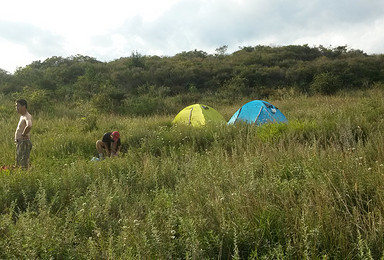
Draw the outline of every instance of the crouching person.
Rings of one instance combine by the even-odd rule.
[[[120,149],[121,145],[120,136],[119,132],[115,131],[111,132],[108,132],[103,135],[102,140],[97,140],[96,144],[96,148],[99,155],[99,159],[101,160],[105,158],[106,157],[111,157],[118,156]]]

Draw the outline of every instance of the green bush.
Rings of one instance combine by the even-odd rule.
[[[329,72],[324,72],[326,73],[315,74],[314,79],[311,84],[311,90],[316,93],[324,94],[328,95],[336,93],[337,91],[341,89],[342,83],[339,77],[339,76]]]

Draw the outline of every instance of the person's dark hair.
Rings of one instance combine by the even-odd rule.
[[[19,99],[15,102],[22,106],[25,106],[27,109],[27,101],[24,99]]]

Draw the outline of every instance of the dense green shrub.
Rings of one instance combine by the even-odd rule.
[[[327,73],[321,73],[314,76],[314,80],[311,84],[311,90],[315,92],[316,93],[325,94],[327,95],[332,94],[339,90],[342,87],[340,78],[336,75],[335,74],[326,72]]]
[[[0,70],[0,91],[5,94],[18,92],[22,93],[24,86],[28,86],[35,91],[44,91],[53,101],[72,100],[88,100],[93,99],[95,107],[104,112],[109,112],[120,106],[124,99],[134,99],[138,96],[149,95],[146,99],[150,104],[147,112],[140,105],[140,100],[135,105],[140,115],[149,114],[161,108],[161,102],[153,99],[166,96],[189,95],[193,96],[197,93],[204,96],[213,93],[228,103],[234,99],[239,99],[251,95],[259,98],[267,98],[274,95],[276,91],[285,88],[294,88],[302,93],[311,93],[333,94],[342,89],[366,89],[383,82],[384,75],[381,69],[384,63],[383,55],[368,55],[358,50],[347,50],[346,45],[332,48],[289,45],[277,47],[266,46],[244,47],[233,53],[227,55],[219,48],[219,54],[214,55],[198,50],[179,53],[172,57],[145,56],[135,52],[129,57],[125,57],[106,63],[100,62],[90,57],[79,55],[67,57],[51,57],[42,62],[38,61],[17,70],[13,75]]]

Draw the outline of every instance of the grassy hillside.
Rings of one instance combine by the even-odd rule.
[[[33,150],[31,155],[32,169],[27,172],[17,170],[0,172],[0,258],[141,259],[254,259],[300,259],[305,258],[354,259],[381,258],[384,254],[384,89],[377,88],[365,92],[343,93],[333,96],[287,96],[268,100],[279,108],[288,118],[288,124],[257,127],[241,125],[235,126],[220,125],[196,129],[170,125],[174,115],[133,118],[113,115],[92,115],[86,104],[70,107],[58,104],[54,112],[41,112],[34,115],[34,127],[32,131]],[[18,120],[13,101],[0,95],[0,164],[9,166],[14,160],[13,134]],[[121,157],[97,162],[89,161],[96,154],[94,142],[109,130],[117,130],[121,132],[124,152]],[[232,106],[211,104],[228,119],[246,100]]]

